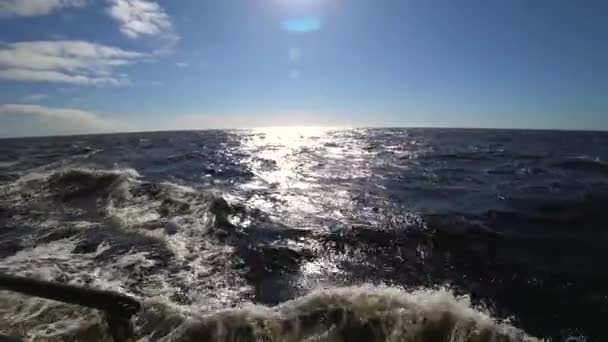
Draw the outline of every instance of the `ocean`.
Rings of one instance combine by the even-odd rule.
[[[543,341],[608,341],[608,133],[522,130],[270,128],[266,129],[135,133],[0,140],[0,272],[119,292],[141,301],[142,309],[133,319],[137,341]],[[36,341],[110,341],[103,315],[95,310],[0,291],[0,333]]]

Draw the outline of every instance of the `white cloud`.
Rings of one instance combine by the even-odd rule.
[[[180,68],[184,68],[188,66],[188,63],[184,62],[176,62],[175,65]]]
[[[0,79],[24,81],[44,81],[82,85],[115,86],[129,84],[128,76],[113,73],[115,68],[137,62],[147,58],[146,54],[125,50],[115,47],[102,45],[85,41],[62,40],[60,41],[34,41],[13,43],[0,47]]]
[[[109,15],[119,23],[121,32],[130,38],[137,38],[143,36],[153,36],[163,38],[173,43],[178,39],[176,34],[170,17],[158,3],[148,0],[110,0],[110,7],[108,10]]]
[[[45,15],[57,10],[70,7],[82,7],[86,5],[86,0],[0,0],[0,17],[27,16],[36,16]]]
[[[34,94],[29,94],[21,98],[23,99],[20,99],[24,102],[37,102],[45,100],[49,97],[47,94],[41,93],[32,93]]]
[[[42,81],[74,84],[79,85],[110,86],[120,86],[130,84],[127,78],[123,76],[115,77],[93,77],[86,75],[71,75],[55,71],[38,71],[23,69],[6,69],[4,70],[0,70],[0,79],[14,80],[19,81]]]
[[[0,106],[0,136],[6,137],[11,136],[30,136],[45,135],[78,134],[108,132],[117,130],[120,124],[116,121],[104,119],[92,112],[77,109],[61,108],[55,108],[29,104],[4,104]]]

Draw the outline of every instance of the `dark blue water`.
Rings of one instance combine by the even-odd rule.
[[[410,338],[395,330],[407,315],[402,309],[416,305],[415,316],[437,318],[436,335],[416,335],[420,340],[439,341],[444,336],[459,336],[472,341],[500,340],[463,331],[463,323],[483,326],[480,314],[493,322],[492,334],[519,341],[525,334],[557,341],[582,335],[589,341],[608,341],[608,269],[603,262],[608,259],[608,133],[539,131],[428,129],[359,129],[351,130],[278,128],[261,130],[145,133],[0,140],[0,270],[15,274],[115,290],[177,310],[187,321],[198,313],[212,316],[227,309],[255,304],[274,313],[260,320],[275,322],[296,317],[300,331],[312,317],[324,322],[335,316],[335,304],[341,308],[340,324],[350,327],[353,319],[365,322],[358,338],[384,340]],[[98,318],[86,310],[70,329],[56,323],[71,318],[67,308],[7,294],[0,301],[0,332],[43,340],[70,336],[88,340],[86,321]],[[209,320],[195,329],[179,320],[157,336],[209,330]],[[330,340],[353,340],[343,331],[315,325],[315,334]],[[227,330],[246,324],[245,334],[253,334],[250,319],[232,317]],[[393,325],[378,327],[387,308],[389,302]],[[275,339],[288,340],[285,327],[270,329]],[[140,336],[155,336],[145,322],[138,325]],[[317,318],[319,301],[333,307]],[[231,340],[215,330],[213,338]],[[156,320],[167,318],[156,311]]]

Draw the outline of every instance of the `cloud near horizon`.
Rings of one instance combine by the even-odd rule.
[[[120,48],[98,44],[86,41],[72,40],[31,41],[12,43],[0,47],[0,79],[20,81],[41,81],[93,86],[119,86],[129,84],[128,75],[114,73],[116,68],[138,62],[147,58],[148,54],[124,50]]]
[[[319,114],[299,112],[278,113],[262,116],[249,113],[175,113],[169,117],[153,120],[136,120],[137,115],[130,114],[121,119],[112,119],[94,112],[80,109],[50,107],[31,104],[5,104],[0,106],[0,138],[13,137],[58,135],[124,132],[186,130],[225,129],[238,129],[262,127],[293,126],[349,126],[344,121],[330,119],[327,113]]]
[[[54,135],[77,134],[98,133],[115,131],[120,129],[120,123],[117,121],[103,118],[97,114],[89,111],[77,109],[48,107],[44,106],[29,104],[2,104],[0,107],[0,137],[14,137],[33,136]]]

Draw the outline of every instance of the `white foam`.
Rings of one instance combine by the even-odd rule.
[[[408,292],[402,289],[367,285],[358,287],[337,288],[320,290],[272,308],[263,306],[248,305],[239,309],[225,310],[198,317],[192,317],[164,337],[163,341],[211,340],[216,341],[251,340],[270,341],[342,341],[357,338],[362,341],[374,340],[383,341],[451,341],[455,342],[539,341],[505,322],[501,322],[482,310],[473,307],[468,296],[458,297],[448,290],[431,290],[425,289]]]
[[[142,310],[135,319],[137,341],[156,340],[162,342],[173,342],[206,340],[211,341],[377,341],[401,341],[426,342],[439,341],[462,342],[538,342],[542,340],[527,335],[507,322],[496,319],[482,309],[474,307],[467,296],[456,296],[447,289],[423,289],[411,291],[383,286],[364,285],[356,287],[336,288],[320,290],[274,307],[249,304],[233,309],[218,310],[211,313],[192,307],[180,307],[170,303],[153,300],[144,301]],[[62,340],[66,337],[89,337],[94,336],[96,340],[106,340],[108,336],[98,314],[85,309],[71,312],[62,304],[46,301],[33,300],[22,303],[17,315],[10,318],[21,327],[28,327],[29,336],[42,340]],[[16,301],[14,297],[0,297],[0,300]],[[71,317],[67,320],[56,320],[60,317]],[[39,326],[32,326],[33,321],[39,322]],[[6,316],[0,315],[0,320],[6,320]]]

